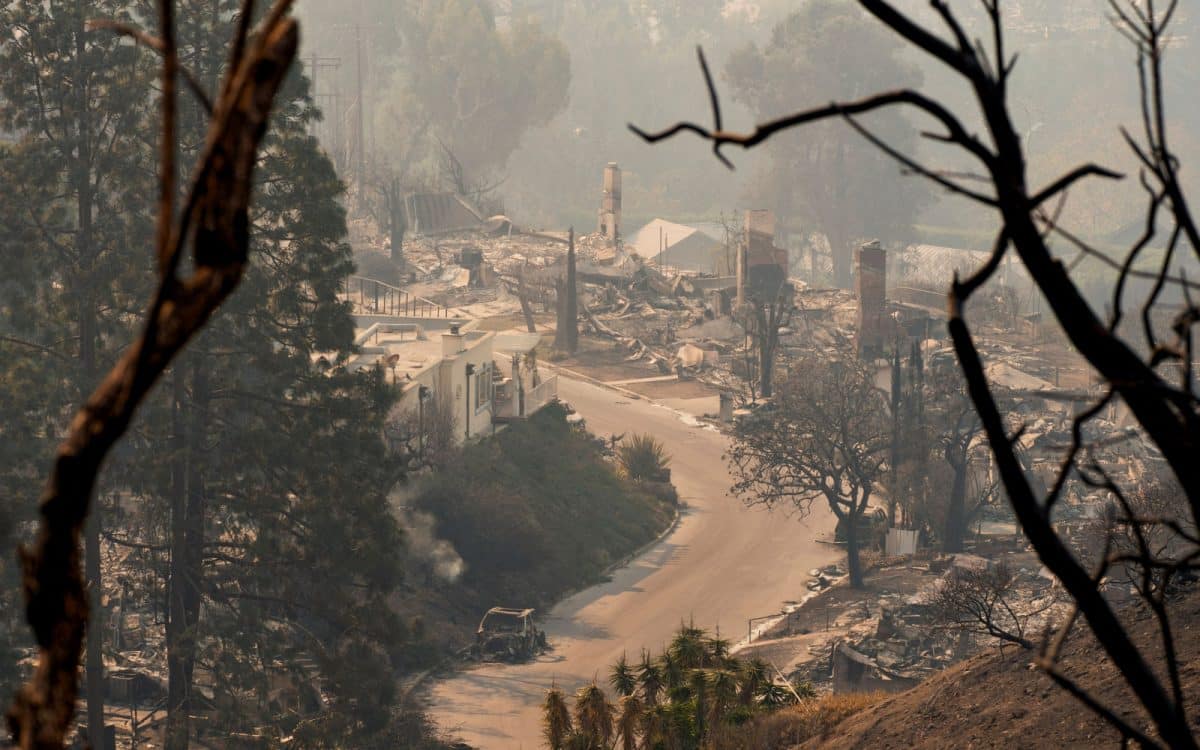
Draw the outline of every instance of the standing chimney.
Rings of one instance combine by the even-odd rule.
[[[777,272],[778,261],[774,247],[775,219],[773,212],[765,209],[744,211],[744,231],[737,258],[737,307],[756,298],[766,302],[778,293],[779,286],[786,278],[786,267],[781,274]]]
[[[877,239],[862,245],[856,252],[856,270],[855,289],[859,304],[857,319],[857,347],[860,357],[867,359],[880,358],[884,349],[886,292],[886,253]]]
[[[448,333],[442,333],[442,349],[443,357],[452,358],[465,349],[464,342],[464,336],[461,332],[459,324],[452,324]]]
[[[619,236],[619,229],[621,217],[621,172],[616,162],[611,162],[606,165],[603,174],[603,189],[601,205],[599,213],[598,231],[607,238],[609,242],[615,243]]]

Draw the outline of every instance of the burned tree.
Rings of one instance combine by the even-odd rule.
[[[576,275],[576,257],[573,227],[569,232],[565,277],[554,280],[557,297],[557,321],[554,348],[572,355],[578,350],[578,287]]]
[[[985,636],[1026,649],[1032,649],[1036,646],[1029,636],[1030,632],[1038,623],[1038,618],[1048,612],[1057,602],[1053,594],[1040,600],[1023,601],[1018,592],[1016,575],[1005,562],[981,568],[954,567],[950,570],[932,595],[928,603],[932,607],[934,620],[941,628]]]
[[[249,2],[243,6],[226,74],[211,103],[181,67],[176,48],[173,2],[160,1],[158,38],[122,24],[105,24],[141,40],[162,55],[162,120],[157,233],[154,241],[160,282],[148,309],[143,334],[128,349],[78,412],[59,448],[40,502],[40,528],[33,546],[22,550],[27,617],[38,643],[38,660],[33,676],[17,696],[7,718],[15,741],[22,748],[61,748],[75,708],[80,653],[88,617],[88,595],[79,568],[79,538],[88,519],[95,482],[107,454],[128,427],[137,408],[168,365],[240,282],[246,264],[248,213],[254,167],[274,98],[296,53],[298,25],[286,15],[291,2],[279,0],[269,10],[257,30],[251,33],[253,9]],[[212,111],[204,148],[182,202],[176,205],[177,86],[183,77]],[[183,264],[182,253],[191,244],[191,262]]]
[[[942,551],[951,553],[963,551],[963,541],[972,517],[977,514],[981,506],[977,493],[971,493],[973,454],[982,441],[982,425],[962,382],[956,377],[942,375],[931,379],[930,407],[931,419],[935,426],[937,444],[941,457],[951,474],[951,484],[940,533]]]
[[[748,504],[808,513],[814,502],[825,501],[844,529],[851,586],[863,586],[863,572],[859,555],[869,504],[878,483],[886,476],[890,433],[884,394],[875,387],[869,371],[853,356],[845,355],[833,364],[814,358],[799,362],[779,388],[772,402],[740,421],[735,427],[732,444],[726,456],[734,482],[730,492]]]
[[[779,344],[780,330],[789,326],[795,309],[793,288],[790,284],[782,283],[774,295],[769,295],[764,299],[757,296],[747,300],[737,312],[738,319],[752,344],[756,367],[758,394],[765,398],[773,396],[773,379]]]
[[[1162,557],[1136,532],[1136,552],[1124,555],[1107,549],[1094,570],[1080,563],[1053,524],[1055,508],[1069,480],[1075,479],[1111,496],[1131,529],[1160,525],[1162,520],[1138,516],[1121,486],[1088,451],[1083,428],[1110,404],[1122,400],[1169,467],[1189,505],[1194,527],[1200,516],[1200,407],[1193,375],[1193,329],[1200,316],[1193,297],[1198,288],[1171,266],[1184,244],[1200,259],[1200,233],[1179,177],[1180,163],[1170,145],[1165,108],[1163,58],[1176,0],[1108,1],[1119,31],[1134,44],[1140,84],[1141,134],[1122,132],[1138,163],[1146,208],[1145,228],[1120,259],[1109,256],[1060,224],[1060,210],[1070,188],[1086,178],[1119,179],[1121,175],[1095,164],[1082,164],[1040,188],[1030,186],[1024,142],[1009,111],[1009,82],[1017,59],[1006,51],[1001,0],[982,0],[991,38],[973,41],[946,1],[934,0],[931,7],[944,28],[940,34],[920,24],[885,0],[859,0],[859,5],[905,41],[946,68],[968,88],[986,133],[977,136],[944,104],[909,88],[798,112],[761,125],[748,135],[724,131],[715,88],[706,73],[714,117],[713,129],[684,121],[655,135],[633,128],[649,142],[690,131],[711,142],[716,155],[728,164],[721,147],[732,144],[750,148],[787,129],[838,117],[909,170],[957,195],[995,211],[1000,223],[989,259],[967,278],[955,280],[948,294],[949,330],[963,375],[1018,522],[1043,563],[1061,582],[1077,607],[1038,661],[1052,678],[1123,735],[1145,747],[1197,748],[1183,695],[1165,587],[1151,571],[1167,571],[1167,579],[1199,556],[1200,538],[1183,526],[1174,529],[1193,551]],[[1073,418],[1072,439],[1049,491],[1040,498],[1024,472],[964,314],[967,303],[996,273],[1011,251],[1024,265],[1066,337],[1105,385],[1102,394]],[[1155,739],[1085,691],[1058,668],[1057,656],[1078,615],[1082,616],[1154,725]],[[897,107],[911,107],[930,117],[941,129],[922,133],[926,138],[957,148],[983,172],[978,181],[963,180],[961,169],[950,172],[930,167],[878,137],[858,120],[860,114]],[[1114,563],[1138,567],[1138,594],[1158,625],[1158,644],[1137,644],[1102,589],[1106,572]],[[1113,270],[1115,279],[1106,319],[1090,307],[1063,261],[1050,250],[1051,235]],[[1151,282],[1150,292],[1136,304],[1146,345],[1142,351],[1119,328],[1125,314],[1129,282],[1137,277]],[[1167,286],[1180,290],[1183,301],[1166,333],[1154,325]],[[1166,238],[1165,250],[1157,256],[1146,252],[1156,238]],[[1166,675],[1159,675],[1150,664],[1156,651],[1166,665]]]
[[[773,212],[766,210],[746,210],[744,217],[743,239],[739,243],[736,262],[737,296],[735,314],[753,343],[753,349],[757,356],[758,391],[764,397],[771,397],[773,390],[773,378],[780,330],[790,324],[795,304],[795,292],[787,277],[788,265],[787,251],[774,245],[775,219]],[[756,368],[747,367],[748,375]]]

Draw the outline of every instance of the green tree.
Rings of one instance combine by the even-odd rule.
[[[451,166],[444,175],[448,187],[473,199],[479,199],[482,185],[502,169],[528,129],[546,123],[565,106],[571,59],[562,43],[547,34],[535,20],[523,17],[505,29],[498,29],[491,4],[480,0],[414,0],[400,6],[398,54],[382,63],[390,73],[387,94],[377,113],[380,155],[395,156],[395,172],[406,180],[419,179],[413,163],[426,163],[426,174],[440,163]]]
[[[35,508],[42,472],[35,470],[65,427],[70,406],[81,401],[129,339],[130,312],[139,306],[149,279],[137,266],[150,237],[146,196],[153,176],[141,167],[147,160],[144,144],[137,136],[145,115],[148,64],[131,45],[106,32],[87,30],[86,22],[97,15],[129,22],[133,14],[129,0],[79,0],[57,3],[16,0],[0,10],[0,129],[15,134],[15,143],[0,152],[0,182],[5,183],[6,224],[0,252],[7,273],[14,273],[0,307],[0,353],[4,355],[3,417],[0,421],[5,499],[24,509]],[[90,633],[102,632],[100,541],[101,516],[93,512],[85,536],[85,571],[92,588]],[[87,637],[88,718],[92,744],[99,743],[103,719],[101,638]]]
[[[783,225],[796,232],[802,226],[822,232],[829,241],[836,283],[847,288],[851,281],[851,252],[855,242],[875,237],[886,241],[907,235],[920,207],[928,200],[928,188],[918,181],[903,181],[897,166],[877,148],[835,121],[774,138],[766,147],[764,171],[753,190],[757,204],[774,210]],[[920,72],[898,54],[902,46],[846,1],[808,3],[776,26],[765,46],[749,45],[729,57],[724,76],[733,87],[734,99],[747,105],[761,122],[791,110],[797,101],[826,101],[849,92],[915,86],[921,82]],[[916,135],[901,115],[889,112],[863,119],[863,124],[895,147],[911,151]]]
[[[207,687],[213,696],[208,725],[220,733],[264,731],[277,739],[290,733],[302,747],[359,745],[388,727],[395,682],[393,664],[407,633],[387,599],[399,581],[404,542],[385,496],[396,474],[383,439],[383,422],[397,395],[378,370],[350,371],[354,322],[339,290],[353,268],[341,198],[344,187],[306,126],[315,115],[306,80],[294,69],[280,92],[260,159],[251,214],[251,258],[240,289],[170,372],[169,384],[147,405],[127,462],[130,469],[122,488],[137,519],[113,538],[123,546],[137,545],[134,560],[159,571],[142,597],[167,599],[168,748],[187,748],[193,731],[188,722],[198,688]],[[180,59],[200,84],[212,86],[222,71],[237,5],[227,0],[188,0],[178,4]],[[180,148],[186,164],[202,145],[204,108],[193,98],[181,105]],[[171,550],[165,565],[155,550]]]

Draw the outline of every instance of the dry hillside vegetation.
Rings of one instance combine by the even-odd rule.
[[[806,749],[869,748],[876,750],[908,748],[1119,748],[1120,735],[1052,682],[1045,673],[1031,667],[1032,652],[1010,647],[977,656],[943,672],[910,691],[896,695],[843,721],[831,734],[797,745]],[[1106,706],[1120,707],[1122,717],[1154,737],[1148,718],[1141,712],[1117,670],[1109,662],[1089,631],[1078,626],[1064,650],[1062,664],[1065,672]],[[1173,603],[1172,612],[1183,690],[1190,706],[1200,692],[1200,591],[1192,590]],[[1147,612],[1129,612],[1125,617],[1136,640],[1148,654],[1159,653],[1157,626]],[[1195,713],[1189,718],[1193,727],[1200,730],[1200,718]],[[1161,657],[1154,666],[1162,670]]]

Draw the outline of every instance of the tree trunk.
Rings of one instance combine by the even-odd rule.
[[[889,495],[887,505],[887,516],[890,527],[897,527],[896,511],[899,497],[900,436],[902,376],[898,345],[893,353],[891,377],[891,392],[890,397],[892,424],[892,430],[889,467],[890,483]]]
[[[759,388],[761,396],[765,398],[772,396],[773,390],[773,369],[775,349],[775,344],[777,340],[777,332],[771,331],[764,325],[764,329],[758,333],[759,343]],[[764,323],[764,316],[760,315],[760,323]]]
[[[852,255],[849,251],[849,241],[840,229],[826,232],[829,240],[836,286],[843,289],[852,289]],[[845,144],[839,143],[837,149],[835,172],[837,198],[834,200],[835,212],[846,206],[845,189],[847,178],[845,174]],[[843,221],[836,221],[832,223],[837,226],[844,226]]]
[[[950,461],[954,474],[943,534],[943,551],[949,553],[962,552],[965,532],[965,505],[967,462],[964,460],[960,462]]]
[[[102,525],[97,499],[92,497],[92,507],[85,524],[85,574],[88,586],[89,617],[87,626],[86,657],[88,739],[94,748],[103,748],[104,726],[105,684],[103,661],[104,611],[102,600],[103,585],[100,540]],[[96,310],[89,293],[81,293],[79,302],[80,362],[82,392],[86,393],[94,386],[96,363]]]
[[[556,320],[554,344],[554,348],[559,351],[565,351],[566,347],[566,324],[565,320],[566,316],[566,283],[564,279],[560,278],[554,279],[555,293],[555,306]]]
[[[576,257],[573,226],[569,231],[569,242],[567,258],[567,264],[565,322],[567,327],[565,340],[568,353],[575,354],[578,348],[578,288],[576,274]]]
[[[573,227],[569,234],[569,244],[567,257],[565,278],[560,278],[555,280],[557,321],[554,345],[556,349],[573,355],[578,349],[578,313],[576,271],[576,260]]]
[[[534,314],[528,298],[528,292],[525,283],[523,271],[518,277],[518,296],[528,333],[536,333],[536,328]]]
[[[860,589],[864,587],[864,577],[859,552],[860,552],[859,527],[862,517],[862,513],[852,511],[846,514],[847,565],[851,588]]]
[[[181,362],[176,366],[173,376],[171,485],[170,489],[171,533],[166,634],[168,681],[167,711],[164,744],[165,750],[186,750],[189,742],[188,709],[188,685],[184,675],[184,658],[187,624],[183,604],[186,573],[186,522],[187,492],[186,483],[187,437],[184,427],[186,403],[183,368]]]
[[[390,258],[399,269],[404,269],[403,241],[406,228],[406,222],[403,210],[403,199],[401,194],[399,180],[395,179],[391,184],[386,194],[386,199],[388,214],[390,242],[391,243]]]
[[[207,424],[208,380],[202,363],[194,358],[192,368],[192,392],[190,399],[184,387],[183,362],[177,369],[174,379],[174,402],[172,416],[173,445],[171,499],[171,552],[167,633],[168,693],[165,750],[187,750],[190,739],[190,701],[201,596],[204,495],[199,452],[204,443]]]
[[[86,50],[84,25],[87,11],[85,4],[77,3],[75,9],[80,27],[75,34],[75,95],[77,142],[76,160],[72,171],[77,203],[77,256],[79,260],[78,286],[90,284],[97,253],[92,232],[93,198],[91,174],[91,134],[89,118],[89,102],[84,65]],[[85,573],[89,588],[89,612],[86,659],[88,739],[93,748],[103,748],[105,684],[102,652],[104,625],[102,599],[103,585],[100,552],[101,521],[96,500],[92,497],[93,508],[85,523]],[[90,292],[82,292],[79,297],[80,366],[82,392],[86,394],[95,386],[96,362],[97,311]]]

